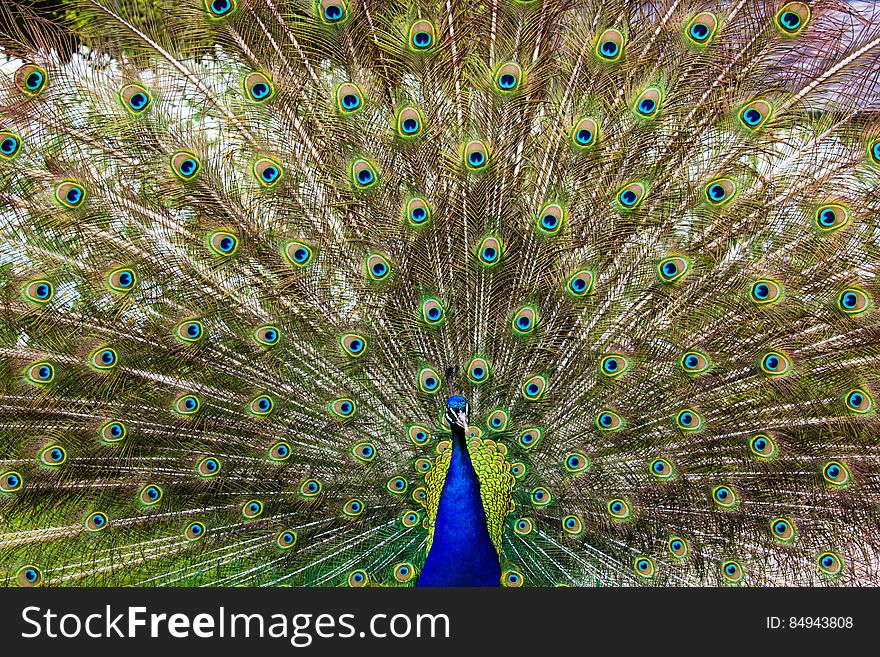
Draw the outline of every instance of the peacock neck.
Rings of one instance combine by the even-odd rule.
[[[497,553],[490,537],[480,491],[480,483],[470,458],[464,430],[457,425],[452,428],[452,454],[440,498],[435,522],[433,542],[419,578],[418,586],[500,586],[500,567]]]

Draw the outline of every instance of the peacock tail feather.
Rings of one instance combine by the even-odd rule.
[[[175,0],[160,15],[134,18],[134,0],[74,0],[81,20],[74,26],[30,20],[27,33],[2,34],[0,86],[0,577],[8,585],[414,585],[427,555],[450,451],[443,403],[454,392],[470,402],[470,452],[504,585],[880,585],[880,437],[875,398],[880,392],[880,333],[875,305],[880,267],[880,15],[871,4],[839,1],[598,0]],[[65,52],[72,33],[84,45]]]

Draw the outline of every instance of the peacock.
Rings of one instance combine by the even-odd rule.
[[[0,71],[0,578],[7,586],[880,586],[880,327],[873,301],[880,289],[880,14],[872,4],[834,0],[191,0],[145,3],[132,0],[70,0],[66,19],[44,20],[22,3],[6,7]]]

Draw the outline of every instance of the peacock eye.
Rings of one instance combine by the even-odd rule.
[[[295,532],[291,530],[283,530],[278,535],[276,541],[277,546],[282,549],[285,550],[293,548],[297,540],[297,536]]]
[[[541,209],[536,218],[536,226],[539,233],[550,236],[558,234],[562,227],[566,214],[565,208],[561,205],[557,203],[548,203]]]
[[[523,430],[518,437],[518,441],[521,447],[527,450],[531,449],[537,446],[543,437],[543,428],[534,427]]]
[[[602,411],[597,414],[595,421],[597,428],[602,431],[611,432],[620,430],[625,427],[625,421],[616,411],[608,409]]]
[[[274,399],[267,395],[260,395],[250,401],[247,407],[247,410],[250,414],[258,416],[264,416],[269,414],[273,411],[275,404]]]
[[[834,552],[822,552],[817,559],[817,565],[820,572],[824,575],[831,577],[839,576],[843,570],[844,564],[840,555]]]
[[[566,281],[566,290],[570,296],[577,298],[583,298],[592,291],[594,284],[594,274],[590,271],[586,269],[581,269],[570,274]]]
[[[524,75],[522,69],[519,65],[514,62],[509,62],[503,64],[497,68],[494,77],[494,85],[497,92],[504,94],[510,94],[518,90],[523,85]]]
[[[502,409],[497,409],[488,415],[486,422],[487,428],[491,431],[497,432],[505,430],[509,421],[509,417],[506,411]]]
[[[649,87],[641,92],[636,98],[633,104],[634,113],[638,117],[648,119],[653,118],[658,112],[660,108],[662,100],[662,94],[659,88],[655,87]]]
[[[337,107],[341,114],[346,115],[353,114],[363,109],[364,99],[363,93],[358,85],[350,82],[347,82],[340,85],[336,91],[336,101]]]
[[[47,73],[45,69],[33,63],[25,63],[16,70],[14,76],[14,82],[16,87],[24,94],[28,96],[35,96],[44,90],[48,79]]]
[[[656,572],[656,567],[654,561],[646,557],[640,557],[635,559],[634,564],[633,562],[634,569],[637,575],[645,579],[649,579],[654,577]]]
[[[777,13],[775,17],[775,22],[778,28],[786,35],[797,35],[800,31],[804,29],[810,18],[810,10],[808,6],[801,2],[789,2],[782,7]]]
[[[424,118],[418,108],[412,106],[408,106],[401,109],[397,115],[396,126],[397,132],[400,137],[406,139],[414,138],[422,134],[425,123]]]
[[[516,479],[521,479],[527,472],[527,468],[525,464],[521,462],[513,462],[510,467],[511,473]]]
[[[701,12],[692,18],[686,28],[685,33],[690,42],[698,46],[706,45],[713,38],[718,26],[718,22],[716,18],[712,13],[706,12]]]
[[[750,289],[750,297],[753,302],[760,305],[769,305],[777,302],[781,300],[784,293],[784,289],[781,283],[773,279],[767,278],[762,278],[754,282]]]
[[[107,284],[111,291],[122,294],[131,291],[137,283],[137,277],[135,271],[127,267],[112,270],[107,277]]]
[[[365,268],[370,279],[377,282],[383,281],[387,279],[391,271],[389,260],[383,254],[375,253],[368,256],[365,260]]]
[[[858,388],[848,392],[845,397],[845,403],[848,410],[855,413],[864,415],[873,411],[874,407],[874,401],[872,396],[866,389]]]
[[[109,370],[115,367],[118,362],[118,356],[116,351],[109,347],[104,347],[92,352],[89,358],[89,364],[94,368],[100,370]]]
[[[405,562],[395,565],[393,572],[394,579],[402,584],[410,581],[414,578],[416,571],[414,566],[408,562]]]
[[[408,433],[411,441],[417,445],[424,445],[430,440],[430,434],[426,428],[418,425],[414,425],[409,428]]]
[[[26,369],[25,374],[29,382],[40,385],[44,385],[52,382],[55,377],[55,371],[54,366],[50,363],[45,361],[41,361],[31,365]]]
[[[289,444],[285,441],[278,441],[271,446],[268,453],[268,456],[271,461],[278,462],[286,461],[291,456],[291,449]]]
[[[410,28],[409,35],[409,41],[411,48],[417,51],[425,51],[431,48],[434,44],[436,37],[436,32],[433,24],[427,20],[423,19],[414,22]]]
[[[614,498],[607,503],[606,507],[609,514],[614,520],[621,521],[629,520],[632,516],[632,510],[630,505],[624,498]]]
[[[763,459],[771,459],[776,457],[778,448],[773,438],[766,434],[757,434],[750,439],[749,446],[751,453],[756,456]]]
[[[768,102],[764,100],[754,100],[744,105],[740,110],[738,116],[741,124],[749,130],[753,131],[758,129],[763,126],[770,117],[772,113],[772,105]]]
[[[672,479],[676,474],[672,464],[668,459],[662,458],[658,458],[651,462],[650,467],[650,473],[655,477],[662,480]]]
[[[397,476],[390,479],[386,484],[386,489],[393,494],[405,494],[409,486],[407,480],[402,477]]]
[[[833,460],[826,463],[822,470],[822,474],[825,481],[834,487],[841,488],[848,486],[851,479],[851,474],[849,468],[841,461],[837,460]]]
[[[248,519],[253,519],[258,517],[263,513],[264,507],[263,503],[258,500],[251,500],[244,503],[242,507],[242,515]]]
[[[343,512],[346,516],[354,518],[362,514],[364,510],[364,504],[361,499],[354,498],[347,501],[343,506]]]
[[[634,210],[639,206],[643,199],[647,189],[645,185],[639,182],[634,182],[627,185],[618,191],[616,198],[620,209],[626,211]]]
[[[82,205],[87,197],[87,193],[86,189],[81,183],[73,181],[63,181],[55,189],[54,195],[56,200],[65,207],[73,209]]]
[[[549,505],[552,501],[552,497],[550,491],[546,488],[541,486],[533,489],[530,495],[531,502],[534,506],[541,507]]]
[[[527,518],[521,518],[514,522],[514,531],[518,534],[523,535],[527,535],[531,533],[533,529],[533,523],[531,519]]]
[[[711,368],[711,361],[707,354],[696,350],[692,350],[685,353],[680,360],[681,367],[686,373],[695,375],[704,373]]]
[[[563,518],[561,522],[563,530],[566,534],[573,536],[577,536],[583,533],[584,527],[584,522],[579,516],[573,515],[568,515]]]
[[[318,496],[322,489],[322,484],[316,479],[308,479],[300,486],[300,493],[309,498]]]
[[[355,570],[349,574],[348,579],[348,585],[352,587],[363,587],[367,585],[369,580],[367,575],[365,571],[361,570]]]
[[[704,425],[704,421],[701,415],[695,410],[690,408],[686,408],[677,413],[675,421],[678,428],[684,431],[691,432],[695,432],[701,430]]]
[[[280,330],[276,325],[268,324],[257,328],[253,335],[255,340],[261,345],[267,347],[271,347],[277,344],[280,340],[281,335]]]
[[[503,248],[501,240],[493,236],[485,236],[477,248],[477,256],[480,264],[488,268],[494,267],[502,260],[503,254]]]
[[[614,29],[606,29],[599,37],[596,44],[596,54],[601,60],[609,62],[617,61],[621,56],[623,52],[625,44],[625,39],[622,33]]]
[[[8,131],[0,131],[0,159],[8,161],[14,159],[21,149],[21,141],[18,135]]]
[[[357,412],[357,406],[353,399],[347,398],[340,398],[333,401],[328,404],[328,409],[331,414],[337,418],[342,420],[349,419],[355,416]]]
[[[630,361],[622,355],[618,354],[611,354],[604,357],[600,363],[600,369],[601,373],[611,378],[617,378],[630,369]]]
[[[139,495],[139,499],[141,503],[148,506],[152,506],[158,503],[163,498],[163,491],[158,485],[150,484],[142,489]]]
[[[463,158],[466,169],[473,172],[479,171],[485,169],[489,161],[489,151],[487,146],[483,141],[473,140],[465,144],[463,151]]]
[[[721,573],[725,581],[732,583],[739,583],[744,579],[745,575],[743,568],[737,561],[725,561],[721,566]]]
[[[707,201],[713,206],[719,207],[725,205],[733,199],[737,192],[737,188],[736,184],[733,180],[725,178],[721,178],[708,183],[704,189],[704,194]]]
[[[505,571],[502,575],[501,581],[503,586],[507,588],[518,588],[522,586],[524,581],[523,575],[518,571],[512,568]]]
[[[359,159],[354,161],[351,167],[351,174],[355,187],[359,189],[367,189],[373,186],[376,181],[376,173],[375,169],[371,163],[363,159]]]
[[[111,421],[102,425],[98,432],[102,440],[109,443],[115,443],[124,439],[127,434],[127,428],[122,422],[116,421]]]
[[[257,160],[253,166],[253,174],[261,186],[265,188],[269,188],[274,186],[282,179],[284,172],[282,165],[277,161],[273,159],[264,157]]]
[[[583,117],[576,122],[573,127],[570,136],[573,147],[578,150],[587,150],[593,147],[599,143],[599,125],[596,119],[589,117]]]
[[[185,538],[191,541],[196,541],[202,539],[206,533],[206,526],[202,523],[197,521],[188,525],[184,531]]]
[[[84,522],[85,529],[94,532],[104,530],[109,524],[108,516],[101,512],[95,512],[88,516]]]
[[[210,17],[214,19],[224,18],[235,12],[237,5],[237,0],[205,0],[205,5]]]
[[[175,400],[173,407],[174,412],[181,415],[193,415],[200,409],[200,401],[195,395],[184,395]]]
[[[789,358],[781,352],[777,351],[770,351],[763,356],[760,361],[760,368],[766,374],[773,377],[778,377],[788,374],[792,368],[792,364]]]
[[[444,322],[445,316],[445,309],[439,300],[431,298],[424,300],[421,307],[421,319],[427,324],[436,326]]]
[[[524,382],[521,388],[522,394],[526,401],[538,401],[543,397],[547,390],[548,383],[546,377],[542,375],[533,375]]]
[[[871,296],[865,291],[859,288],[849,287],[840,292],[837,298],[837,306],[843,313],[854,316],[861,314],[869,310],[872,304]]]
[[[39,586],[43,581],[43,574],[40,569],[33,565],[27,565],[18,570],[16,576],[16,580],[19,586],[27,587]]]
[[[876,139],[869,144],[868,151],[869,157],[871,161],[874,165],[880,166],[880,139]]]
[[[418,374],[418,384],[421,391],[430,394],[434,394],[441,389],[442,378],[436,370],[430,367],[423,367]]]
[[[589,458],[584,454],[580,452],[572,452],[565,457],[564,461],[566,470],[570,473],[578,473],[587,471],[591,465]]]
[[[39,461],[44,465],[51,467],[55,467],[65,464],[67,456],[65,449],[59,445],[51,445],[43,450],[40,454]]]
[[[262,103],[271,98],[274,94],[274,87],[269,77],[265,74],[256,70],[244,78],[244,88],[247,98],[254,103]]]
[[[770,532],[774,539],[782,543],[792,543],[797,537],[797,528],[795,524],[792,520],[784,518],[777,518],[770,521]]]
[[[20,490],[23,486],[23,480],[20,474],[14,471],[7,471],[0,474],[0,492],[14,492]]]
[[[28,282],[22,289],[23,296],[30,301],[37,304],[44,304],[50,302],[54,295],[54,287],[52,283],[45,279],[37,279]]]
[[[133,83],[123,86],[119,93],[120,100],[124,108],[134,115],[139,115],[147,110],[152,101],[152,97],[147,89],[143,85]]]
[[[365,441],[356,444],[351,451],[352,455],[361,462],[370,462],[375,458],[377,451],[375,445],[371,442]]]
[[[430,222],[432,215],[431,207],[425,199],[421,197],[412,197],[407,202],[404,209],[405,220],[413,227],[421,227],[425,226]]]
[[[491,369],[487,360],[481,357],[475,357],[470,363],[468,367],[468,378],[474,385],[481,385],[489,381],[491,377]]]
[[[196,466],[196,470],[199,475],[205,478],[213,477],[219,474],[222,468],[220,460],[214,457],[206,457],[199,461]]]
[[[684,559],[687,557],[689,550],[689,546],[687,541],[681,537],[677,536],[672,536],[668,542],[668,548],[671,555],[677,559]]]
[[[723,509],[731,509],[738,505],[738,496],[732,487],[725,485],[720,485],[712,488],[712,498],[715,504]]]
[[[345,21],[349,15],[349,5],[347,0],[321,0],[319,4],[319,15],[322,21],[326,24],[339,24]]]
[[[522,336],[532,333],[536,327],[538,322],[538,312],[533,306],[524,306],[516,311],[512,320],[512,326],[515,334]]]
[[[194,343],[198,341],[203,337],[204,329],[202,323],[196,320],[187,320],[177,325],[175,332],[176,337],[180,340],[187,343]]]
[[[193,153],[189,151],[180,151],[173,154],[170,159],[171,168],[174,174],[182,180],[187,181],[194,180],[198,175],[201,169],[201,163],[198,157]]]

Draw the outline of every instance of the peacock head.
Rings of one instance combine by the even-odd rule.
[[[468,426],[469,405],[467,401],[463,396],[457,395],[453,395],[447,400],[445,416],[451,427],[456,426],[466,430]]]

